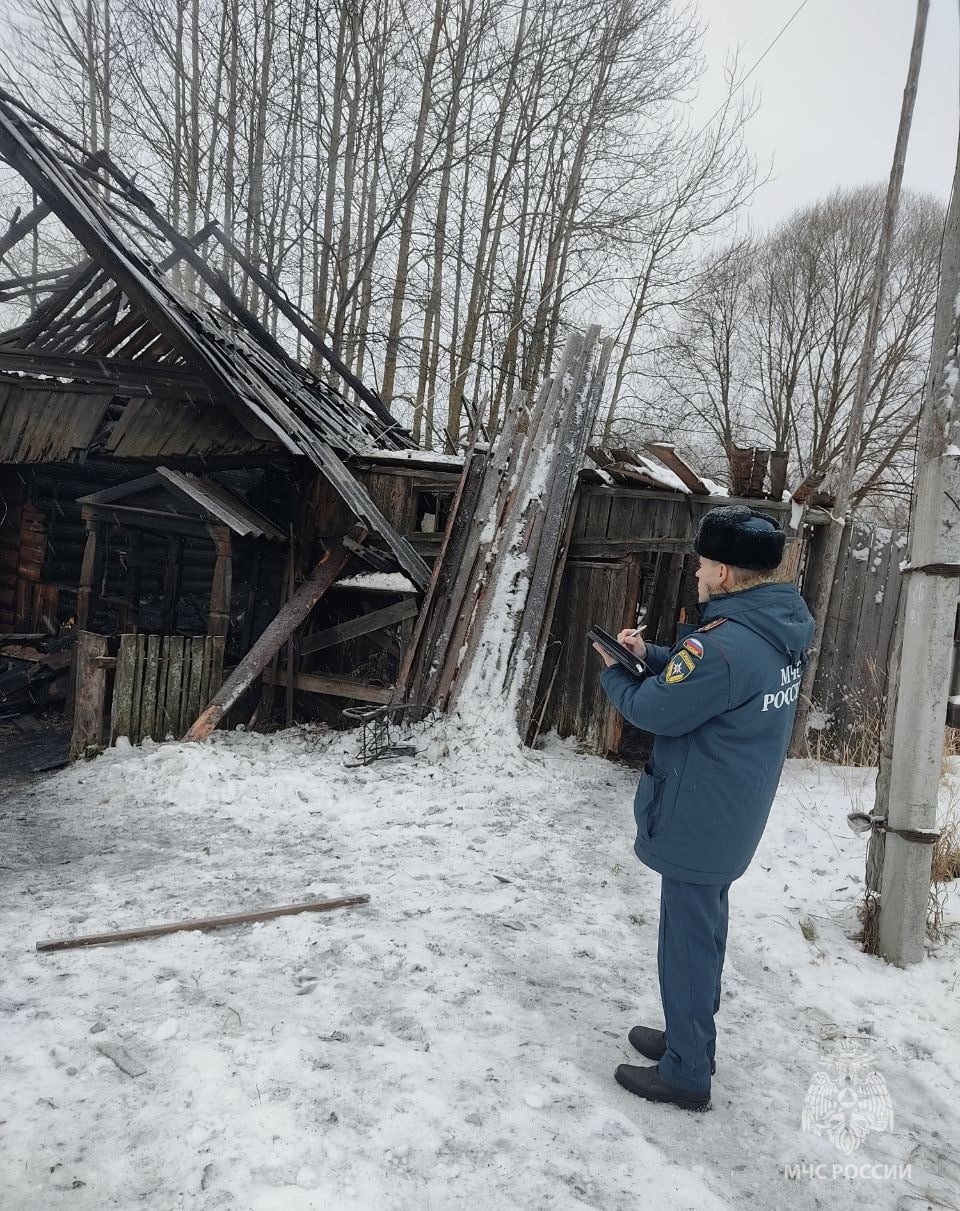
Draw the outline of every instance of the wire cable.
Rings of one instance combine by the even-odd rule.
[[[728,94],[720,105],[707,121],[695,137],[699,137],[725,108],[733,97],[759,67],[810,1],[803,0],[760,56],[743,77]]]

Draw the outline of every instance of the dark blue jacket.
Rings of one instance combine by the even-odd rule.
[[[703,624],[670,648],[647,644],[647,662],[653,674],[641,681],[617,665],[603,670],[600,683],[617,710],[631,724],[656,735],[655,744],[636,793],[634,809],[638,829],[634,852],[647,866],[674,879],[695,883],[727,884],[744,874],[761,838],[780,777],[795,716],[804,654],[813,637],[814,621],[794,584],[764,584],[714,598],[700,608]]]

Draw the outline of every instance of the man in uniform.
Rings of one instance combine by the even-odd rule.
[[[636,856],[662,877],[657,968],[666,1030],[635,1026],[628,1041],[657,1066],[619,1065],[614,1076],[623,1087],[644,1098],[700,1110],[709,1104],[726,936],[729,885],[745,872],[759,843],[779,781],[793,725],[805,653],[813,638],[814,623],[795,585],[777,581],[775,571],[782,559],[786,536],[773,517],[740,505],[713,509],[704,516],[695,537],[701,622],[671,649],[643,642],[633,631],[622,631],[617,639],[645,661],[651,673],[640,681],[594,645],[607,666],[601,673],[602,687],[623,718],[653,735],[656,741],[635,795]]]

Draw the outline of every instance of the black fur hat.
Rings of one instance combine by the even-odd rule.
[[[694,538],[694,551],[703,557],[747,570],[772,570],[782,562],[786,535],[773,516],[742,505],[713,508],[703,516]]]

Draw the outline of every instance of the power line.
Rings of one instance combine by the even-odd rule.
[[[746,82],[762,63],[810,1],[803,0],[756,61],[694,137],[698,138],[710,125],[713,121],[725,108],[735,93],[741,89]]]

